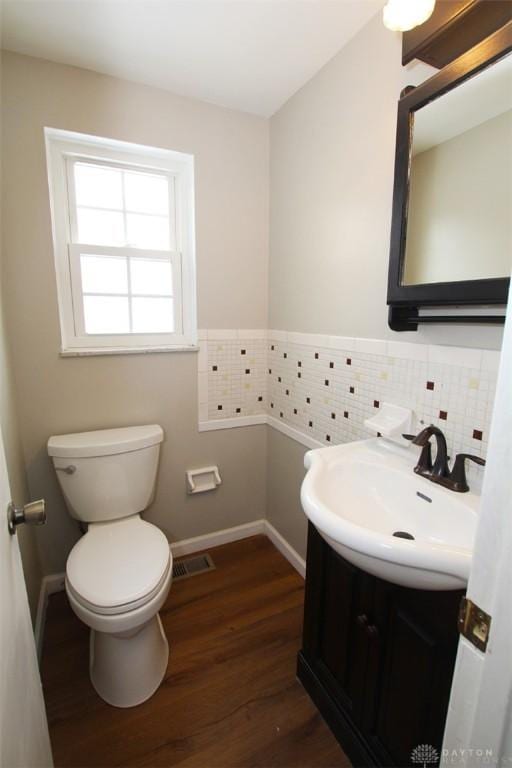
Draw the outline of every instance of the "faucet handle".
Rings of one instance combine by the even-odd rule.
[[[416,436],[411,434],[402,434],[402,438],[406,439],[404,440],[412,441],[414,440]]]
[[[485,466],[486,462],[485,460],[475,455],[464,453],[460,453],[456,457],[450,476],[450,488],[458,492],[465,492],[469,491],[469,486],[467,482],[466,475],[465,464],[466,460],[470,460],[481,466]]]

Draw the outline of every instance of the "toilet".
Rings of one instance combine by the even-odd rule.
[[[51,458],[71,516],[85,524],[88,530],[72,549],[66,564],[65,588],[73,611],[90,629],[90,678],[98,694],[108,703],[117,707],[133,707],[148,699],[158,688],[166,672],[169,653],[168,644],[158,612],[166,600],[172,579],[172,556],[167,539],[157,527],[143,520],[140,515],[152,502],[163,430],[157,424],[55,436],[48,440],[48,453]]]

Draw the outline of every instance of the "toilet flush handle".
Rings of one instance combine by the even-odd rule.
[[[70,475],[74,474],[76,471],[76,466],[74,465],[69,465],[65,467],[56,467],[56,471],[60,471]]]

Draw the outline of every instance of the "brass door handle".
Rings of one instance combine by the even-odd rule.
[[[15,534],[17,526],[21,524],[36,525],[40,525],[45,524],[47,519],[44,498],[30,503],[18,508],[11,502],[8,506],[7,512],[8,524],[8,530],[11,535]]]

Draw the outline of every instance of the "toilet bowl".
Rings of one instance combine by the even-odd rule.
[[[90,629],[90,654],[89,665],[91,682],[98,693],[107,703],[119,707],[136,706],[149,698],[158,688],[166,672],[169,653],[168,644],[158,612],[166,600],[172,580],[172,557],[167,539],[157,527],[141,519],[140,513],[151,502],[163,430],[155,425],[51,437],[48,446],[71,516],[88,523],[87,531],[72,549],[67,561],[65,587],[72,610]]]

